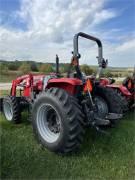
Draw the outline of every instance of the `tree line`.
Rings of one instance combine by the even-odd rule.
[[[56,64],[54,63],[46,63],[31,61],[21,61],[15,60],[17,61],[0,61],[0,74],[9,74],[11,71],[16,72],[21,72],[18,74],[25,74],[31,72],[44,73],[48,74],[52,72],[55,72],[56,68]],[[83,72],[87,75],[92,75],[96,74],[97,68],[98,67],[95,67],[84,64],[85,65],[80,65],[82,72]],[[111,69],[105,69],[103,72],[102,76],[105,77],[121,77],[122,75],[122,74],[118,72],[119,73],[114,73],[109,70]],[[69,63],[60,63],[60,72],[62,73],[66,73],[68,71],[69,67]]]
[[[54,63],[46,63],[31,61],[10,61],[12,62],[8,61],[0,61],[0,68],[1,74],[7,73],[9,71],[19,71],[23,73],[34,72],[39,72],[48,73],[55,72],[56,66],[56,64]],[[69,63],[60,63],[60,72],[62,73],[66,73],[68,71],[69,67]],[[87,74],[92,74],[94,70],[89,66],[87,65],[82,65],[81,67],[82,71],[86,73]]]

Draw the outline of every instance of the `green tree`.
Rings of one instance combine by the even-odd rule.
[[[0,63],[0,74],[8,74],[8,66],[4,65],[6,64]]]
[[[108,70],[106,71],[101,75],[104,77],[113,77],[114,75]]]
[[[14,71],[18,70],[18,64],[14,63],[16,62],[12,62],[8,64],[8,69]]]
[[[66,64],[62,64],[60,67],[60,72],[63,73],[67,73],[69,69],[69,64],[67,62]]]
[[[25,62],[20,66],[19,70],[24,74],[29,73],[31,71],[31,67],[30,64],[29,64],[26,62]]]
[[[49,73],[53,72],[53,69],[51,65],[49,64],[42,64],[39,69],[40,72]]]
[[[82,67],[81,68],[82,72],[83,72],[87,75],[90,75],[94,73],[94,70],[87,65],[85,64],[80,66]]]
[[[36,71],[37,73],[38,69],[37,64],[36,62],[32,62],[31,65],[31,69],[32,71]]]

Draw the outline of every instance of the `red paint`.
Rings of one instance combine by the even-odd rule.
[[[39,92],[43,90],[43,77],[44,79],[45,75],[35,75],[29,74],[17,78],[17,79],[12,81],[11,95],[14,96],[16,96],[16,91],[17,87],[22,86],[23,86],[23,93],[22,95],[26,97],[30,97],[31,95],[32,90],[38,92]],[[76,87],[82,85],[82,81],[76,78],[53,78],[48,81],[48,84],[46,88],[56,87],[64,89],[64,90],[73,95],[76,93]]]
[[[54,79],[50,79],[48,83],[66,83],[74,85],[82,85],[82,81],[80,79],[74,78],[52,78]]]
[[[109,79],[105,78],[101,78],[100,81],[100,85],[102,86],[111,88],[116,89],[124,96],[128,99],[132,99],[133,97],[133,93],[132,95],[128,89],[126,89],[128,88],[123,85],[110,84],[110,83]]]
[[[109,79],[105,78],[100,78],[100,84],[101,86],[105,86],[109,84],[110,83]]]
[[[11,95],[14,96],[16,96],[16,89],[19,85],[20,86],[22,87],[23,85],[23,96],[30,96],[31,92],[31,88],[33,88],[33,75],[31,74],[27,74],[29,75],[25,75],[17,78],[17,79],[12,81]]]
[[[61,78],[57,79],[50,79],[48,83],[47,88],[56,87],[64,89],[66,91],[72,95],[76,94],[76,90],[77,86],[82,86],[82,81],[76,78]]]
[[[125,86],[121,85],[114,85],[110,84],[112,85],[107,85],[107,87],[111,87],[111,88],[119,90],[124,96],[132,96],[132,95]]]

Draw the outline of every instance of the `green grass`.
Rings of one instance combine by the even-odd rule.
[[[21,75],[21,72],[17,71],[7,71],[9,72],[5,72],[5,74],[1,74],[1,71],[0,74],[0,82],[4,83],[7,82],[12,82],[12,80],[17,78],[17,77]]]
[[[1,142],[1,167],[0,165],[1,179],[89,179],[94,180],[98,179],[109,180],[131,180],[135,179],[135,119],[131,111],[118,125],[116,128],[107,129],[111,134],[107,135],[100,134],[89,128],[86,133],[84,141],[80,150],[78,153],[67,156],[63,156],[57,155],[41,147],[34,138],[31,125],[26,121],[26,116],[24,113],[22,125],[15,125],[8,123],[2,115],[0,119],[1,130],[0,128]]]
[[[14,76],[4,75],[0,74],[1,78],[0,76],[0,82],[4,83],[11,82],[12,82],[12,80],[17,76],[12,77]]]
[[[1,71],[0,74],[0,82],[3,83],[11,83],[12,81],[13,80],[17,78],[18,77],[22,76],[24,74],[22,72],[18,71],[9,71],[4,74],[1,74]],[[42,74],[39,72],[30,72],[33,74]],[[26,74],[28,74],[27,72]]]

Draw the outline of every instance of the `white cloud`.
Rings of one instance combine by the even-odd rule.
[[[34,0],[30,1],[26,0],[23,0],[22,7],[20,12],[20,16],[25,20],[27,20],[29,31],[31,31],[37,35],[38,36],[47,36],[50,41],[58,42],[67,39],[71,39],[70,35],[75,33],[78,31],[83,30],[81,29],[86,30],[86,29],[94,24],[102,23],[102,21],[104,21],[113,17],[115,13],[114,12],[110,12],[102,9],[104,4],[104,0],[86,0],[84,1],[80,0],[76,1],[68,0],[61,1],[63,0],[56,0],[52,1],[46,0]]]
[[[117,48],[116,49],[117,52],[121,52],[130,51],[134,52],[135,50],[135,39],[131,39],[133,40],[127,41],[122,44]]]
[[[135,64],[135,37],[134,39],[130,39],[126,41],[121,42],[123,43],[113,44],[105,44],[104,52],[105,56],[109,58],[109,65],[114,66],[114,65],[117,66],[124,66],[133,67]]]
[[[117,13],[114,9],[104,9],[104,5],[107,0],[80,0],[76,1],[70,0],[52,0],[54,1],[46,0],[22,0],[21,9],[20,11],[16,12],[16,16],[20,17],[22,21],[26,22],[28,27],[27,31],[13,30],[7,29],[3,27],[0,27],[0,58],[7,59],[28,59],[46,61],[52,60],[55,58],[55,54],[58,53],[63,60],[69,62],[71,56],[70,52],[72,51],[72,39],[74,34],[80,31],[87,32],[87,33],[92,32],[93,35],[100,35],[99,37],[103,36],[102,39],[106,40],[108,32],[105,32],[101,34],[95,31],[94,30],[97,24],[98,25],[119,15]],[[86,41],[81,47],[84,52],[86,52],[86,55],[82,56],[81,63],[88,63],[84,58],[88,55],[89,58],[95,58],[97,53],[97,49],[92,46],[90,56],[88,54],[89,52],[88,46]],[[107,44],[106,47],[105,54],[112,56],[113,48],[114,48],[116,52],[116,48],[109,44]],[[94,59],[94,61],[90,61],[90,64],[96,64],[96,60]],[[127,46],[129,47],[125,52],[131,48],[127,45],[122,44],[124,47]],[[117,53],[120,47],[122,49],[122,45],[117,47]]]
[[[106,10],[102,10],[101,12],[97,12],[94,17],[93,24],[96,25],[110,19],[116,17],[117,15],[117,14],[114,10],[110,9]]]

